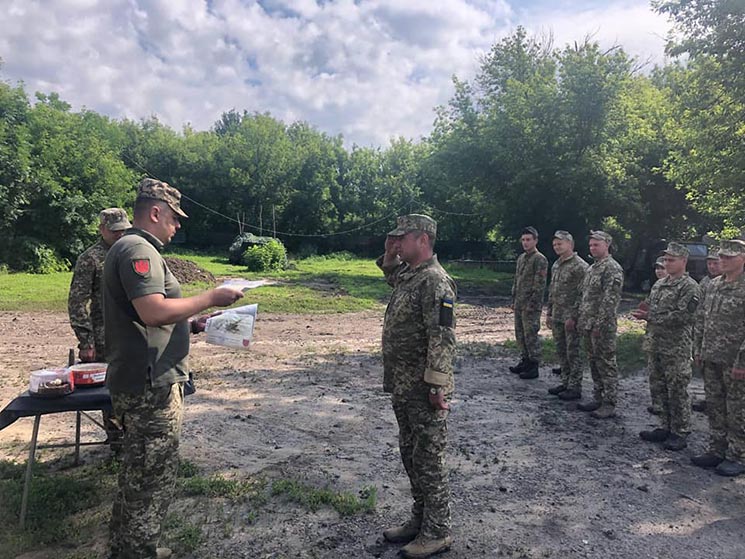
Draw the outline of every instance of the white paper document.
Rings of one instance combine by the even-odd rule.
[[[207,343],[228,347],[243,349],[249,349],[253,335],[254,326],[258,310],[258,304],[251,304],[225,310],[219,315],[207,319],[205,330]]]

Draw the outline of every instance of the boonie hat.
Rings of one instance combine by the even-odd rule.
[[[553,238],[556,239],[570,241],[574,240],[572,235],[568,231],[562,230],[558,230],[554,232]]]
[[[181,217],[188,218],[188,215],[181,209],[180,204],[181,194],[178,190],[167,183],[153,178],[146,178],[139,182],[137,196],[138,199],[144,198],[164,201],[175,213]]]
[[[610,246],[612,242],[612,236],[604,231],[598,230],[591,230],[589,237],[591,239],[600,240],[605,242]]]
[[[113,232],[126,230],[132,227],[125,210],[121,208],[109,208],[101,211],[99,215],[100,225],[105,226],[108,230]]]
[[[670,242],[667,247],[662,253],[669,256],[678,257],[689,257],[689,249],[684,245],[680,243],[674,242]]]
[[[723,241],[720,244],[719,255],[728,256],[732,256],[745,255],[745,241],[738,239],[731,239],[733,240]]]
[[[436,238],[437,222],[428,216],[420,214],[411,214],[397,217],[397,224],[396,228],[387,234],[394,237],[406,235],[408,232],[421,231],[429,234],[433,239]]]

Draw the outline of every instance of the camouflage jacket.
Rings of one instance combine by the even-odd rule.
[[[100,238],[96,243],[87,249],[78,257],[74,270],[68,298],[68,311],[70,323],[79,342],[79,349],[95,348],[99,358],[103,359],[104,335],[102,282],[104,261],[110,247]]]
[[[647,341],[649,350],[657,354],[670,355],[691,356],[693,339],[693,328],[697,310],[700,300],[700,290],[698,285],[687,273],[681,277],[674,279],[666,277],[656,282],[653,287],[647,300],[649,307],[647,325]]]
[[[702,295],[703,297],[703,295],[710,284],[712,280],[712,278],[711,277],[707,275],[702,278],[699,283],[700,288]]]
[[[704,299],[697,312],[694,339],[694,356],[701,356],[704,360],[729,366],[734,364],[745,338],[745,273],[732,282],[724,282],[724,276],[720,276],[712,280],[705,294]]]
[[[556,260],[552,266],[551,282],[549,288],[547,311],[553,321],[563,322],[571,318],[576,320],[579,315],[579,309],[581,298],[581,287],[589,265],[575,253],[563,261],[560,259]]]
[[[548,261],[543,254],[536,250],[531,253],[523,253],[518,257],[512,291],[513,302],[516,307],[531,310],[541,310],[547,277]]]
[[[414,268],[402,262],[384,266],[382,256],[377,261],[393,291],[385,313],[382,338],[384,369],[384,391],[393,393],[394,397],[417,398],[428,398],[429,385],[442,386],[447,396],[453,392],[453,372],[455,352],[455,329],[454,306],[456,295],[456,285],[439,263],[436,255]]]
[[[615,330],[617,326],[617,309],[621,298],[623,283],[623,270],[616,260],[610,255],[605,258],[596,262],[590,266],[583,281],[578,324],[579,329],[587,331],[594,329],[607,330]]]

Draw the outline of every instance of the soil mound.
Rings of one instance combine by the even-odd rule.
[[[181,284],[190,283],[200,281],[210,283],[214,283],[216,279],[213,274],[198,267],[194,262],[178,258],[166,257],[165,260],[170,270]]]

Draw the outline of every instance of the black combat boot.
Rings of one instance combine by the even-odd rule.
[[[726,459],[717,465],[715,469],[715,473],[722,476],[729,477],[735,477],[741,475],[745,472],[745,465],[740,463]]]
[[[569,388],[564,391],[558,394],[559,399],[566,401],[572,401],[581,399],[581,392],[578,390]]]
[[[526,368],[520,373],[519,378],[522,379],[535,379],[539,377],[539,362],[536,360],[528,360],[527,363]]]
[[[639,434],[640,438],[648,442],[655,442],[657,443],[666,441],[670,436],[671,434],[669,430],[660,428],[655,428],[657,429],[641,431]]]
[[[563,392],[567,390],[567,387],[562,384],[548,389],[548,393],[551,395],[558,395]]]
[[[673,451],[679,451],[685,449],[687,446],[687,437],[676,434],[671,434],[669,438],[664,442],[663,447],[668,450]]]
[[[699,467],[706,468],[714,468],[723,462],[724,458],[718,455],[711,452],[707,452],[703,454],[691,457],[691,462],[695,465]]]
[[[559,368],[552,368],[552,370],[551,370],[554,375],[561,375],[562,370],[559,366]]]
[[[525,357],[522,357],[518,364],[509,367],[509,371],[513,373],[518,374],[522,373],[526,368],[528,361]]]

